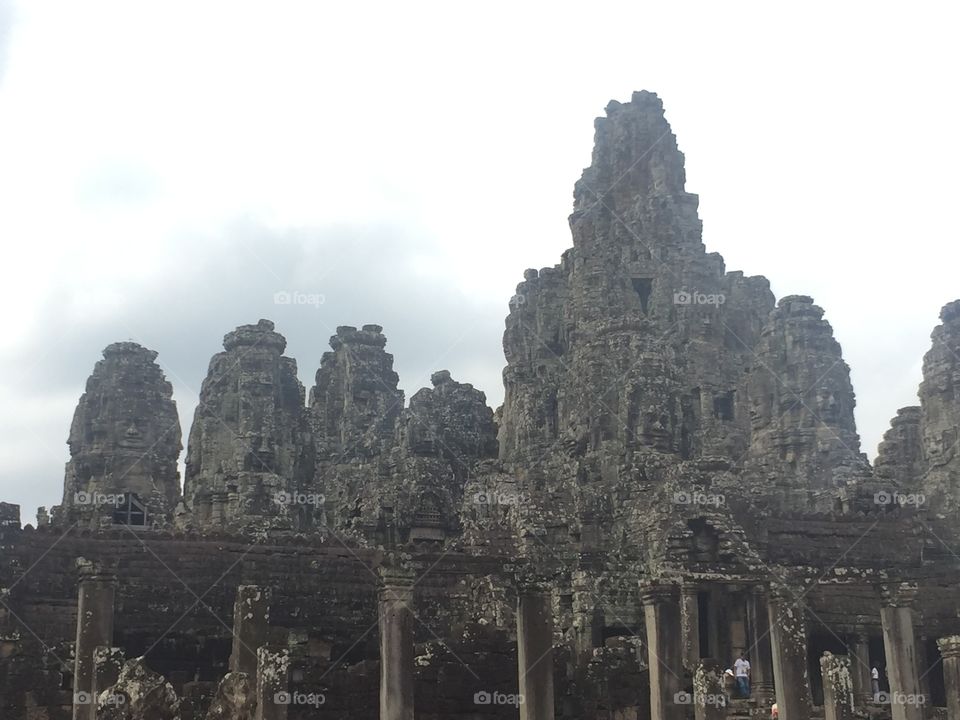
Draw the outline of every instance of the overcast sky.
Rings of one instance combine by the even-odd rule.
[[[809,3],[543,3],[185,2],[0,0],[0,234],[4,271],[0,292],[0,500],[22,503],[24,522],[60,499],[69,419],[104,345],[131,338],[155,350],[174,388],[186,438],[207,363],[228,330],[263,317],[275,320],[308,388],[336,324],[382,323],[407,397],[442,367],[485,391],[492,407],[502,402],[502,329],[508,301],[525,268],[553,265],[571,241],[567,224],[574,181],[589,162],[594,121],[611,98],[627,102],[635,89],[657,91],[687,159],[688,190],[700,194],[706,248],[724,255],[728,268],[768,276],[776,295],[809,294],[824,308],[853,372],[864,451],[871,454],[898,407],[915,403],[921,360],[941,305],[960,296],[956,212],[960,147],[956,72],[960,64],[954,3]],[[322,294],[323,305],[277,305],[275,292]]]

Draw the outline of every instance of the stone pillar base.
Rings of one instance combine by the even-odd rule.
[[[554,720],[553,627],[552,597],[549,592],[524,592],[519,596],[517,619],[519,690],[524,702],[520,705],[520,720]]]

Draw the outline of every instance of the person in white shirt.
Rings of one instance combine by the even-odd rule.
[[[742,652],[734,664],[734,671],[737,683],[738,693],[742,698],[750,698],[750,675],[751,665]]]
[[[872,686],[872,690],[875,702],[877,701],[880,693],[879,677],[879,673],[878,668],[874,666],[871,670]]]

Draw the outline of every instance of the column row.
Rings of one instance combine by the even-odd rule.
[[[696,595],[676,584],[647,584],[641,591],[647,642],[651,718],[678,720],[686,716],[686,705],[676,699],[682,695],[684,664],[695,672],[695,703],[711,689],[721,695],[720,666],[713,660],[695,658],[693,650],[699,634]],[[766,698],[774,685],[780,720],[808,720],[812,713],[806,624],[803,610],[797,598],[757,588],[750,596],[746,608],[755,697]],[[122,662],[122,651],[112,647],[116,577],[90,567],[82,571],[79,589],[75,655],[73,720],[96,720],[96,694],[116,682]],[[411,578],[386,577],[379,593],[380,660],[380,720],[414,720],[414,645],[413,584]],[[255,586],[239,586],[234,611],[234,644],[229,669],[257,678],[258,720],[284,720],[287,706],[266,701],[287,691],[287,651],[268,649],[270,590]],[[553,720],[555,712],[553,666],[554,621],[551,593],[542,587],[520,591],[517,610],[518,666],[521,720]],[[923,697],[918,668],[912,604],[916,588],[902,585],[882,589],[881,619],[893,720],[923,720],[924,703],[909,700]],[[826,654],[821,660],[826,720],[844,720],[873,698],[867,637],[852,637],[849,657]],[[940,639],[949,720],[960,720],[960,634]],[[716,709],[698,705],[697,718],[717,715]]]

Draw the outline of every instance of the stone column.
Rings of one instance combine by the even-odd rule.
[[[380,720],[414,720],[414,650],[413,585],[412,578],[399,575],[388,575],[384,580],[379,596],[380,672]]]
[[[210,526],[219,528],[224,526],[226,519],[226,512],[227,494],[224,492],[215,492],[210,495],[211,508],[210,515]]]
[[[573,608],[575,639],[575,660],[577,667],[586,668],[591,660],[595,644],[595,639],[602,627],[602,616],[599,609],[595,605],[590,585],[592,579],[583,571],[576,571],[572,574]]]
[[[682,627],[684,666],[693,673],[698,668],[701,656],[700,649],[699,603],[698,598],[699,587],[692,584],[684,584],[681,589],[682,605],[681,623]]]
[[[520,708],[520,720],[554,720],[553,631],[552,594],[542,590],[522,590],[519,595],[517,621],[519,692],[524,698]]]
[[[692,700],[694,707],[696,720],[724,720],[726,716],[726,696],[724,691],[721,666],[716,659],[703,659],[698,661],[694,675],[693,694]]]
[[[94,720],[97,706],[93,701],[94,681],[94,651],[97,646],[112,646],[116,581],[115,575],[102,572],[91,563],[82,566],[79,589],[75,651],[73,720]]]
[[[252,585],[240,585],[237,590],[234,608],[232,653],[230,659],[230,671],[235,672],[244,672],[251,678],[255,677],[257,670],[257,650],[267,642],[269,627],[269,615],[271,592],[269,588]]]
[[[94,675],[92,691],[92,695],[95,702],[100,693],[116,684],[125,660],[125,652],[120,648],[105,646],[97,646],[93,653],[93,665]]]
[[[679,592],[675,586],[663,585],[648,585],[642,591],[647,639],[650,686],[651,717],[660,720],[681,720],[685,717],[684,706],[676,700],[681,689],[682,667],[681,617]]]
[[[212,499],[209,493],[200,494],[195,502],[195,508],[197,515],[197,523],[202,527],[206,527],[212,525]]]
[[[849,645],[851,664],[851,674],[855,704],[859,707],[865,707],[869,703],[873,702],[872,679],[871,671],[872,667],[869,654],[869,637],[864,633],[856,633],[850,638]]]
[[[257,706],[255,720],[286,720],[291,697],[288,692],[289,653],[285,650],[274,651],[267,647],[258,647],[257,654],[256,687]]]
[[[916,637],[917,643],[917,666],[920,691],[924,698],[924,704],[932,703],[932,692],[930,682],[930,673],[931,667],[928,650],[929,647],[928,636],[924,635],[920,635]]]
[[[754,698],[762,705],[772,705],[774,698],[774,682],[769,619],[766,594],[762,588],[753,587],[747,601],[747,613],[749,640],[749,659],[751,663],[751,689]]]
[[[960,634],[941,638],[937,642],[941,656],[947,702],[947,720],[960,720]]]
[[[853,706],[853,685],[850,670],[850,659],[845,656],[838,656],[826,651],[820,659],[821,672],[823,680],[824,704],[824,720],[853,720],[854,715]]]
[[[810,720],[812,706],[807,657],[807,635],[803,608],[791,598],[774,592],[768,599],[768,610],[772,656],[779,720]]]
[[[885,586],[881,588],[883,603],[881,611],[887,672],[890,686],[891,714],[893,720],[923,720],[923,699],[921,695],[913,621],[912,604],[917,587],[903,584],[899,586]]]

